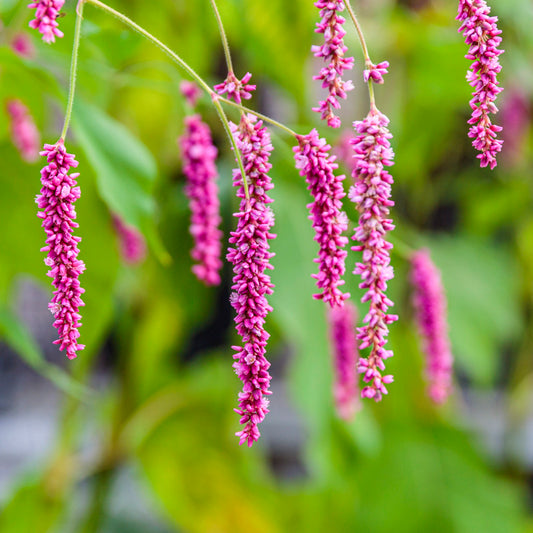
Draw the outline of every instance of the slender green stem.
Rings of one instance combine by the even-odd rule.
[[[64,140],[66,136],[70,122],[73,107],[76,84],[77,68],[82,21],[83,19],[83,12],[84,0],[79,0],[76,9],[76,18],[73,49],[71,63],[69,82],[69,90],[67,107],[65,115],[64,123],[60,138]]]
[[[227,66],[228,72],[233,72],[233,67],[229,45],[221,17],[215,0],[211,0],[211,4],[216,18],[222,42],[224,52]]]
[[[211,96],[220,118],[232,144],[240,171],[243,178],[243,182],[247,200],[249,201],[249,195],[245,172],[240,151],[237,146],[230,129],[228,120],[221,106],[217,101],[216,93],[211,88],[183,59],[154,36],[143,28],[121,13],[115,10],[98,0],[81,0],[98,8],[110,14],[129,27],[153,43],[183,69]]]
[[[232,132],[227,118],[220,103],[219,103],[217,98],[213,99],[214,104],[221,121],[228,136],[236,157],[241,175],[247,203],[249,203],[250,199],[247,180],[246,174],[244,168],[240,151],[238,147],[235,139]]]
[[[351,5],[349,0],[343,0],[354,26],[359,38],[361,45],[367,68],[369,68],[372,64],[369,54],[368,49],[364,35],[362,29],[356,16]],[[376,108],[374,91],[372,79],[369,79],[368,84],[369,96],[371,109],[375,110]]]
[[[223,97],[219,96],[218,99],[222,102],[233,107],[237,108],[246,113],[250,113],[267,122],[283,130],[293,136],[297,136],[297,133],[288,127],[277,121],[267,116],[257,112],[233,101]]]

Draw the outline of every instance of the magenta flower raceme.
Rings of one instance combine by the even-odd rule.
[[[219,228],[221,221],[217,179],[218,175],[216,165],[217,149],[213,144],[209,126],[202,121],[199,114],[185,118],[185,133],[179,140],[184,163],[183,170],[187,180],[185,191],[190,203],[191,217],[190,232],[194,241],[194,246],[191,252],[191,256],[196,263],[191,269],[197,278],[205,284],[211,286],[220,284],[220,271],[222,267],[222,232]]]
[[[202,92],[201,90],[195,82],[185,80],[180,83],[180,90],[182,94],[185,98],[188,103],[191,107],[195,107],[196,103]]]
[[[250,447],[260,436],[258,426],[268,412],[269,385],[271,377],[268,372],[270,365],[265,356],[267,340],[269,336],[264,327],[266,316],[272,309],[267,300],[267,295],[272,293],[273,286],[267,271],[273,268],[270,261],[274,254],[269,251],[269,240],[276,237],[270,231],[274,223],[274,215],[269,205],[273,200],[267,195],[274,185],[267,173],[270,169],[269,156],[273,149],[267,129],[253,115],[243,115],[239,125],[231,125],[238,147],[241,152],[249,191],[249,203],[245,197],[245,192],[240,171],[234,170],[234,186],[238,188],[237,196],[241,199],[240,210],[235,215],[238,219],[237,229],[232,233],[229,241],[233,246],[228,250],[227,259],[233,266],[234,275],[233,280],[231,302],[236,312],[236,330],[242,338],[242,346],[234,346],[235,371],[243,383],[243,389],[239,396],[239,408],[235,411],[241,415],[240,422],[245,428],[235,434],[240,438],[240,444],[247,443]]]
[[[22,158],[27,162],[32,163],[38,160],[40,144],[40,135],[35,123],[26,106],[19,100],[9,100],[6,104],[6,108],[10,118],[10,126],[12,139],[14,144],[19,151]]]
[[[29,24],[30,28],[37,29],[43,36],[43,41],[49,43],[55,42],[55,37],[63,38],[64,34],[58,28],[57,19],[60,11],[64,4],[64,0],[39,0],[41,1],[30,3],[28,7],[36,10],[35,17]]]
[[[359,406],[357,371],[358,350],[355,330],[357,317],[356,307],[350,302],[346,302],[344,306],[329,309],[329,319],[330,339],[333,350],[335,377],[334,394],[337,412],[340,417],[346,420],[352,419]]]
[[[384,361],[394,354],[385,348],[389,324],[397,320],[397,316],[386,313],[393,303],[386,295],[387,283],[393,276],[393,270],[390,264],[389,251],[393,246],[385,240],[386,233],[395,228],[389,216],[389,208],[395,203],[390,200],[393,178],[385,168],[392,165],[394,155],[389,141],[392,136],[387,128],[389,121],[387,117],[373,107],[365,119],[354,124],[357,135],[352,141],[354,148],[354,172],[355,183],[348,196],[355,203],[360,214],[359,224],[352,239],[360,243],[352,249],[362,252],[361,262],[357,263],[354,272],[362,277],[362,283],[358,286],[367,291],[361,300],[370,302],[369,311],[362,322],[366,325],[359,328],[357,337],[360,341],[359,350],[370,348],[370,354],[365,358],[360,358],[358,368],[367,384],[361,392],[362,396],[380,401],[387,390],[384,385],[393,382],[392,376],[380,374],[385,368]]]
[[[495,137],[503,129],[499,126],[492,124],[490,115],[498,112],[495,102],[497,96],[503,89],[498,86],[497,76],[501,70],[498,56],[504,52],[498,48],[501,43],[500,31],[497,26],[498,17],[490,17],[490,9],[484,0],[460,0],[457,18],[462,24],[459,30],[464,35],[466,44],[470,47],[468,53],[465,57],[473,62],[467,75],[467,80],[474,90],[470,105],[473,111],[471,117],[468,122],[471,126],[468,136],[473,139],[473,146],[482,153],[478,155],[481,167],[490,166],[491,170],[497,165],[496,154],[501,151],[503,142]]]
[[[13,38],[11,42],[11,47],[14,52],[18,55],[25,58],[32,59],[35,55],[35,49],[32,42],[27,34],[22,32],[18,32]]]
[[[252,95],[251,93],[256,89],[256,85],[248,84],[248,83],[252,75],[248,72],[240,81],[231,70],[223,82],[214,86],[214,88],[219,95],[227,94],[227,98],[240,104],[242,100],[246,100],[250,99]]]
[[[375,83],[380,84],[384,83],[383,75],[388,73],[389,62],[385,61],[375,65],[373,63],[367,64],[366,69],[364,70],[363,77],[366,84],[370,79]]]
[[[142,234],[138,232],[136,228],[127,224],[117,215],[113,213],[112,217],[113,225],[120,239],[120,248],[122,256],[126,262],[134,265],[142,262],[146,256],[146,243]]]
[[[507,162],[511,164],[517,163],[524,152],[525,142],[532,118],[530,101],[527,92],[522,88],[516,87],[506,91],[506,97],[503,102],[502,113],[503,136],[506,148],[503,154]]]
[[[69,359],[75,358],[77,350],[81,350],[85,347],[78,343],[80,322],[79,307],[84,305],[81,296],[84,291],[80,286],[78,277],[85,269],[84,263],[77,258],[79,253],[78,244],[82,239],[73,235],[74,229],[78,227],[74,203],[80,196],[80,189],[76,184],[77,173],[69,175],[70,169],[78,166],[75,156],[67,153],[62,140],[53,145],[46,144],[41,154],[47,158],[47,164],[41,171],[42,188],[36,200],[39,210],[38,216],[43,220],[42,225],[47,235],[46,246],[40,250],[48,252],[44,263],[51,269],[47,274],[52,278],[55,289],[49,308],[55,317],[54,326],[58,331],[59,339],[53,342],[60,345],[60,350],[65,350]]]
[[[426,375],[429,383],[428,394],[433,401],[440,404],[446,400],[452,387],[452,376],[453,358],[448,337],[446,311],[446,300],[439,271],[433,263],[427,250],[421,250],[414,253],[411,259],[412,266],[411,279],[414,289],[413,300],[416,320],[420,334],[423,340],[423,349],[426,359]]]
[[[328,126],[338,128],[341,124],[340,118],[333,111],[340,108],[339,99],[345,99],[347,92],[353,89],[352,81],[342,81],[343,71],[353,69],[354,57],[344,57],[347,50],[343,40],[346,33],[343,27],[345,20],[340,14],[344,9],[344,2],[340,0],[319,0],[314,4],[320,11],[320,19],[315,32],[324,34],[324,43],[319,46],[313,46],[312,51],[316,57],[320,57],[327,63],[313,79],[322,81],[322,87],[328,90],[328,95],[326,99],[319,102],[319,107],[312,110],[321,114],[321,118],[327,121]]]
[[[296,163],[301,175],[305,177],[310,191],[314,201],[308,205],[315,230],[315,239],[319,245],[318,258],[314,260],[319,264],[319,273],[312,276],[317,279],[317,286],[323,291],[313,296],[328,303],[332,306],[341,306],[349,294],[343,292],[338,288],[344,284],[345,260],[348,252],[344,249],[349,239],[341,234],[347,230],[348,220],[345,213],[341,211],[342,207],[342,199],[345,195],[342,184],[345,175],[335,176],[334,171],[339,167],[335,162],[335,157],[329,155],[330,146],[326,143],[325,139],[320,139],[315,129],[305,136],[297,136],[298,146],[294,148]]]

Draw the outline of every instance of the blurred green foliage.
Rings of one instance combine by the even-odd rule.
[[[405,246],[429,246],[447,287],[451,338],[461,384],[471,390],[502,390],[510,396],[533,377],[532,299],[533,289],[532,143],[530,126],[517,161],[503,158],[495,172],[479,170],[467,134],[469,88],[464,79],[466,50],[455,21],[455,2],[440,0],[418,2],[354,2],[366,32],[373,59],[392,63],[386,85],[377,88],[378,106],[390,116],[395,152],[395,278],[389,286],[401,320],[392,327],[390,371],[396,376],[388,397],[378,406],[367,402],[352,424],[336,420],[331,395],[331,371],[323,304],[312,300],[315,245],[307,213],[308,194],[292,163],[291,140],[273,131],[276,231],[272,303],[270,357],[278,364],[290,354],[286,375],[290,402],[301,418],[303,430],[302,475],[287,479],[275,475],[272,443],[260,443],[252,450],[239,448],[233,433],[239,428],[234,408],[239,384],[231,368],[231,326],[212,342],[197,342],[213,335],[224,292],[203,288],[190,272],[188,214],[176,142],[187,110],[178,92],[182,75],[151,45],[90,6],[86,6],[73,128],[66,145],[78,155],[82,196],[77,205],[82,259],[86,262],[82,341],[88,346],[65,371],[47,361],[14,310],[18,278],[28,277],[48,292],[48,280],[39,250],[44,239],[35,208],[40,163],[25,165],[10,142],[7,116],[0,112],[1,195],[0,270],[0,335],[31,366],[59,387],[64,399],[56,447],[45,464],[22,473],[0,511],[1,533],[147,531],[110,514],[115,476],[127,465],[135,465],[139,483],[148,488],[165,531],[210,532],[321,532],[326,531],[504,533],[532,528],[526,507],[525,470],[489,464],[466,427],[461,387],[446,407],[436,409],[425,398],[420,348],[411,317]],[[310,1],[219,0],[238,75],[251,71],[259,88],[252,105],[303,133],[320,124],[311,109],[319,93],[311,77],[317,66],[310,52],[317,12]],[[18,58],[7,45],[14,32],[25,27],[31,15],[24,2],[1,0],[0,99],[19,98],[29,107],[46,143],[57,140],[65,102],[75,5],[67,1],[60,23],[66,37],[47,47],[31,34],[38,55],[32,60]],[[110,4],[148,29],[185,58],[211,84],[226,76],[219,36],[208,0],[110,0]],[[494,13],[500,15],[507,53],[503,57],[502,85],[512,82],[533,100],[533,6],[528,0],[493,0]],[[221,195],[226,236],[233,224],[231,215],[236,205],[231,186],[232,155],[208,98],[204,96],[199,106],[220,148]],[[122,265],[110,215],[117,213],[145,234],[152,254],[140,268]],[[361,77],[363,62],[351,27],[346,39],[356,60],[355,89],[342,109],[344,124],[364,117],[368,103]],[[111,384],[96,395],[89,390],[98,352],[107,339],[115,355]],[[88,426],[97,438],[99,452],[89,461],[81,459]],[[347,285],[356,301],[360,295],[355,277],[347,274]],[[339,133],[321,130],[333,145]],[[355,264],[356,253],[350,252],[348,266]]]

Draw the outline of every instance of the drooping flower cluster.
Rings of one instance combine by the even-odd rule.
[[[244,100],[250,99],[252,95],[251,93],[256,89],[256,85],[250,84],[248,83],[252,75],[248,72],[240,81],[231,70],[223,82],[214,86],[214,89],[221,95],[227,94],[227,98],[240,104]]]
[[[55,37],[61,38],[65,35],[58,28],[58,24],[57,20],[60,11],[64,4],[65,0],[41,0],[37,2],[33,2],[28,5],[29,8],[36,9],[35,18],[29,24],[30,27],[39,31],[43,36],[42,38],[44,42],[51,43],[55,42]]]
[[[381,372],[385,369],[384,360],[392,356],[392,351],[385,349],[389,324],[397,320],[397,316],[386,313],[393,303],[386,295],[387,283],[393,276],[389,252],[393,246],[385,240],[386,233],[395,228],[389,216],[389,208],[395,203],[390,200],[393,179],[385,167],[392,165],[394,155],[389,141],[392,136],[387,127],[389,122],[388,118],[373,107],[365,119],[354,123],[357,135],[352,141],[354,148],[354,165],[353,176],[356,182],[350,190],[349,197],[355,203],[360,215],[359,224],[352,239],[360,243],[352,249],[362,252],[361,262],[357,262],[354,274],[361,275],[362,281],[359,287],[367,290],[361,301],[370,301],[369,311],[363,320],[364,326],[358,328],[359,350],[370,348],[370,353],[367,358],[359,358],[359,371],[368,385],[363,388],[361,395],[379,401],[387,391],[384,385],[393,381],[391,374],[383,376]]]
[[[198,99],[201,95],[201,90],[195,82],[185,80],[180,83],[180,91],[185,98],[187,102],[191,107],[195,107],[196,103]]]
[[[273,285],[267,271],[273,268],[270,261],[274,254],[269,251],[269,241],[276,236],[270,232],[274,222],[274,215],[269,205],[272,201],[267,192],[274,187],[268,174],[271,167],[269,156],[273,149],[267,129],[253,115],[243,115],[239,125],[231,125],[233,134],[241,153],[249,191],[249,203],[246,198],[241,174],[239,170],[234,171],[234,186],[238,188],[237,196],[241,199],[239,212],[235,214],[238,220],[237,229],[231,233],[229,241],[233,247],[229,248],[227,259],[233,266],[234,273],[231,302],[236,312],[235,322],[237,331],[242,338],[242,346],[234,346],[235,371],[243,383],[243,389],[239,396],[239,408],[235,411],[241,415],[240,422],[245,428],[235,434],[240,438],[240,444],[247,443],[250,447],[260,436],[258,426],[268,412],[269,385],[271,377],[268,372],[270,365],[265,356],[267,340],[269,336],[264,327],[266,316],[272,309],[267,300],[267,295],[272,293]]]
[[[363,77],[366,84],[371,80],[375,83],[380,84],[384,83],[383,75],[388,73],[389,64],[386,60],[376,65],[372,63],[368,64],[367,65],[363,73]]]
[[[142,262],[146,256],[146,243],[144,237],[136,228],[125,223],[120,216],[113,214],[112,217],[113,225],[117,233],[120,240],[120,248],[122,256],[127,263],[134,265]]]
[[[32,59],[35,55],[35,49],[32,42],[27,34],[22,32],[18,32],[12,39],[10,44],[13,51],[18,55],[25,58]]]
[[[14,144],[19,151],[22,157],[26,162],[33,163],[38,159],[41,140],[39,132],[33,119],[27,107],[19,100],[9,100],[6,104],[6,108],[10,118],[10,122],[11,136]]]
[[[501,70],[498,56],[504,52],[498,48],[502,40],[500,36],[501,32],[497,26],[498,17],[490,17],[490,9],[484,0],[460,0],[457,18],[462,24],[458,31],[464,34],[466,44],[470,47],[468,53],[465,57],[473,62],[467,75],[467,80],[474,90],[470,105],[472,109],[472,115],[468,122],[471,126],[468,136],[473,139],[473,146],[481,152],[478,156],[481,167],[490,166],[491,170],[497,165],[496,154],[501,151],[503,142],[497,139],[497,133],[503,129],[499,126],[492,124],[490,115],[498,112],[495,102],[497,95],[503,90],[499,85],[497,76]]]
[[[321,118],[327,121],[328,126],[335,128],[340,127],[341,121],[334,111],[340,108],[340,99],[346,99],[346,93],[354,88],[351,81],[345,81],[341,78],[345,70],[349,70],[353,68],[354,61],[353,57],[344,57],[347,50],[343,39],[346,33],[343,27],[345,20],[340,14],[344,9],[344,2],[340,0],[319,0],[314,4],[320,11],[321,20],[317,25],[315,32],[324,34],[324,43],[319,46],[313,46],[312,51],[316,57],[322,58],[327,63],[313,79],[322,81],[322,85],[328,92],[326,99],[319,102],[319,107],[312,110],[321,114]]]
[[[317,279],[317,285],[322,292],[313,296],[317,299],[321,299],[332,306],[341,306],[349,294],[343,292],[338,288],[344,284],[345,260],[348,252],[344,249],[349,239],[341,234],[347,230],[348,220],[346,215],[342,210],[342,199],[345,195],[342,185],[345,175],[336,176],[334,172],[338,167],[334,157],[329,155],[330,146],[326,143],[325,139],[320,139],[315,129],[305,136],[297,136],[298,144],[294,149],[296,162],[296,166],[305,178],[314,201],[309,205],[310,215],[315,231],[315,240],[319,245],[318,258],[314,261],[319,264],[319,273],[312,276]]]
[[[85,347],[78,343],[80,322],[79,307],[84,305],[81,296],[84,291],[80,286],[78,277],[85,269],[84,263],[77,258],[79,253],[78,244],[82,239],[73,235],[74,229],[78,227],[74,203],[80,196],[80,189],[76,183],[77,173],[69,175],[70,169],[78,166],[75,156],[67,153],[62,140],[54,145],[45,144],[44,149],[41,153],[47,160],[47,164],[41,171],[42,188],[36,200],[39,209],[38,216],[43,220],[42,225],[47,235],[46,246],[40,250],[48,253],[44,263],[51,268],[47,275],[52,278],[55,289],[49,308],[55,317],[54,326],[58,331],[59,339],[53,342],[60,345],[60,350],[65,350],[69,359],[75,358],[77,350],[81,350]]]
[[[439,271],[432,261],[428,250],[419,250],[413,254],[411,260],[412,268],[410,277],[414,288],[413,303],[415,310],[415,317],[420,334],[423,340],[423,349],[426,359],[426,374],[428,382],[428,394],[435,403],[443,403],[449,395],[452,385],[452,378],[453,358],[448,337],[446,311],[446,300]]]
[[[356,307],[350,302],[346,302],[344,306],[330,309],[328,315],[329,321],[330,339],[333,350],[335,378],[334,387],[334,396],[338,415],[345,420],[351,420],[359,407],[357,371],[358,350],[355,329],[357,317]]]
[[[516,164],[522,155],[524,146],[530,124],[533,117],[532,110],[527,92],[524,88],[518,87],[512,87],[506,94],[501,112],[502,116],[503,138],[506,148],[503,154],[506,161],[510,164]]]
[[[191,252],[191,256],[196,263],[191,269],[197,278],[207,285],[218,285],[220,281],[220,271],[222,267],[222,232],[219,228],[221,222],[217,180],[218,176],[216,165],[217,149],[213,144],[209,126],[202,121],[199,114],[185,118],[185,132],[179,141],[184,162],[183,170],[187,180],[185,191],[190,203],[191,217],[190,232],[194,241],[194,246]]]

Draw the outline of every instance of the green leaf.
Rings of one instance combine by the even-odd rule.
[[[75,380],[62,369],[46,361],[42,352],[30,333],[22,322],[2,304],[0,304],[0,335],[11,348],[16,351],[27,364],[37,372],[54,383],[57,388],[68,394],[80,399],[86,399],[90,392],[88,388]]]
[[[155,222],[156,207],[153,195],[157,169],[156,163],[152,155],[142,143],[129,132],[127,128],[109,116],[101,110],[86,103],[82,103],[75,106],[73,117],[73,127],[80,144],[96,173],[98,190],[111,211],[118,214],[128,223],[143,233],[154,252],[162,263],[167,263],[171,260],[156,231]]]

